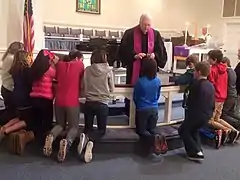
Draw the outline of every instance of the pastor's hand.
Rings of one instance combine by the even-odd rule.
[[[155,53],[149,53],[147,56],[152,59],[155,59]]]
[[[133,57],[136,59],[142,59],[147,55],[144,53],[140,53],[136,55]]]

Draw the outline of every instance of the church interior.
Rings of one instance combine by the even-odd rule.
[[[234,68],[238,63],[238,49],[240,49],[240,0],[133,0],[129,1],[123,0],[32,0],[32,6],[34,25],[34,44],[33,57],[35,57],[41,49],[47,49],[55,53],[61,58],[72,50],[77,49],[83,53],[83,62],[86,67],[91,65],[90,58],[94,49],[100,47],[106,50],[109,64],[113,69],[114,74],[115,90],[112,96],[112,101],[109,105],[109,114],[107,126],[107,133],[100,145],[94,150],[99,153],[99,160],[90,165],[81,167],[78,175],[78,166],[73,157],[69,161],[66,166],[57,165],[41,159],[30,150],[29,159],[25,160],[8,156],[4,150],[0,150],[0,173],[4,173],[1,169],[5,170],[7,179],[33,179],[35,173],[40,175],[34,179],[115,179],[148,179],[177,179],[182,180],[196,175],[196,179],[213,179],[220,180],[224,175],[226,179],[236,180],[240,178],[239,169],[225,166],[237,163],[235,158],[224,154],[228,152],[236,157],[239,146],[234,149],[226,148],[216,153],[211,149],[206,149],[206,154],[211,157],[205,164],[203,170],[205,177],[199,172],[198,165],[187,165],[178,154],[178,149],[184,146],[179,138],[177,129],[184,118],[184,110],[181,105],[183,98],[183,88],[172,84],[169,80],[171,76],[182,74],[186,71],[186,57],[192,54],[197,55],[200,61],[208,60],[207,54],[210,50],[219,49],[230,59]],[[158,102],[159,106],[158,130],[166,136],[170,149],[177,152],[167,156],[164,162],[157,166],[138,159],[137,160],[126,157],[129,152],[135,152],[139,145],[137,141],[138,137],[132,129],[135,125],[135,109],[133,100],[130,100],[130,113],[129,118],[123,114],[125,105],[124,98],[132,99],[133,87],[126,87],[126,69],[118,58],[118,49],[125,30],[138,25],[140,16],[144,13],[150,14],[152,19],[152,27],[160,32],[167,52],[167,62],[164,68],[159,69],[158,75],[162,82],[161,96]],[[26,0],[0,0],[0,17],[1,21],[0,36],[0,60],[10,44],[15,41],[23,42],[24,5]],[[7,167],[14,168],[18,171],[23,171],[25,175],[17,175],[11,174]],[[218,166],[214,162],[214,158],[222,158],[223,164]],[[80,118],[80,129],[85,124],[82,112]],[[115,154],[114,157],[105,158],[106,154]],[[207,166],[216,166],[210,171]],[[2,103],[0,109],[4,110],[4,104]],[[8,159],[17,162],[11,164]],[[64,168],[69,169],[67,174]],[[104,167],[99,167],[102,162]],[[122,154],[126,155],[122,160]],[[81,104],[85,101],[80,99]],[[24,168],[20,167],[23,162]],[[223,176],[220,171],[225,172]],[[88,171],[88,167],[93,169]]]

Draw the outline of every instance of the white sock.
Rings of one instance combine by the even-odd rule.
[[[201,151],[197,153],[198,154],[196,155],[203,156],[203,153]]]

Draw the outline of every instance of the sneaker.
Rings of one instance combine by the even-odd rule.
[[[235,143],[238,136],[239,136],[238,131],[231,131],[229,135],[229,143],[233,144],[234,143]]]
[[[222,145],[225,145],[229,140],[229,131],[222,131]]]
[[[92,156],[93,142],[91,141],[89,141],[86,146],[85,154],[84,155],[84,159],[85,163],[87,163],[91,162],[93,156]]]
[[[161,149],[160,140],[160,136],[159,135],[155,135],[154,144],[154,153],[157,154],[161,154]]]
[[[52,134],[48,134],[45,140],[45,144],[43,150],[43,154],[46,156],[50,156],[52,153],[52,144],[54,139]]]
[[[236,140],[237,142],[239,140],[240,136],[240,132],[238,130],[237,133],[238,134]]]
[[[165,154],[167,152],[168,148],[165,137],[163,136],[161,136],[157,134],[155,135],[154,146],[154,153],[158,155],[159,154]]]
[[[192,161],[203,161],[204,159],[204,155],[199,155],[198,154],[194,155],[188,156],[188,159]]]
[[[238,141],[240,134],[240,132],[238,131],[236,131],[237,135],[234,141],[234,142]]]
[[[83,150],[86,146],[87,142],[87,138],[85,134],[83,133],[80,134],[80,139],[78,147],[78,150],[77,148],[79,156],[81,156]]]
[[[162,154],[166,154],[168,150],[168,147],[165,136],[161,136],[163,135],[159,136],[159,134],[157,137],[159,141],[160,147],[160,153]]]
[[[60,142],[59,150],[58,154],[57,158],[58,156],[58,161],[61,162],[63,162],[65,159],[67,154],[68,148],[68,141],[66,139],[62,139]]]
[[[222,141],[222,130],[216,130],[215,133],[215,145],[216,149],[219,149],[221,145]]]

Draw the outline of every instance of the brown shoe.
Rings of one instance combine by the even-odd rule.
[[[31,142],[34,138],[34,133],[32,131],[28,131],[24,133],[20,133],[16,134],[16,138],[15,143],[16,154],[21,155],[23,155],[24,150],[27,143]]]
[[[27,133],[26,132],[26,130],[21,130],[10,134],[8,138],[8,148],[10,153],[15,154],[16,154],[16,146],[15,148],[16,144],[16,140],[17,134]]]

